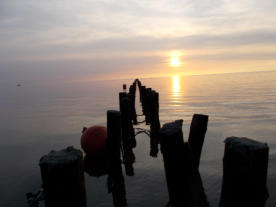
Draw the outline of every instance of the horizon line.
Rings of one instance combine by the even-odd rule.
[[[274,70],[268,70],[260,71],[262,70],[250,71],[245,71],[229,72],[213,73],[195,74],[182,74],[176,75],[172,74],[168,75],[155,76],[143,77],[137,77],[133,79],[147,79],[164,78],[169,78],[173,76],[187,77],[192,76],[200,76],[217,75],[222,75],[233,74],[246,73],[250,73],[267,72],[276,72],[276,69],[272,69]],[[84,81],[105,81],[122,80],[129,80],[134,78],[95,78],[97,79],[83,80]]]

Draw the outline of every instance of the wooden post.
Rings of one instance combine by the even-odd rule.
[[[146,87],[145,86],[141,86],[140,89],[140,101],[142,105],[142,109],[144,114],[145,114],[144,109],[145,100],[146,92]]]
[[[123,90],[126,91],[127,87],[127,85],[125,84],[123,84]]]
[[[200,160],[202,147],[207,129],[208,121],[208,116],[206,115],[198,114],[194,114],[192,120],[192,122],[190,128],[190,132],[188,142],[193,152],[196,166],[199,167]]]
[[[137,116],[135,106],[135,93],[134,91],[130,91],[132,92],[128,94],[128,96],[130,100],[130,113],[131,117],[130,117],[133,122],[133,124],[137,124]]]
[[[135,80],[138,85],[141,85],[141,81],[138,79]]]
[[[264,207],[265,203],[268,198],[268,193],[266,185],[267,177],[268,159],[269,153],[269,149],[267,144],[255,141],[247,138],[230,137],[225,140],[225,150],[223,162],[223,180],[220,204],[220,207]]]
[[[208,207],[209,205],[202,185],[202,181],[198,169],[197,169],[193,159],[193,154],[190,148],[188,143],[184,143],[183,138],[182,128],[182,124],[183,120],[177,120],[177,121],[170,123],[165,124],[162,128],[160,132],[161,151],[163,155],[164,164],[167,183],[171,207],[180,207],[184,206],[191,207]]]
[[[141,97],[141,87],[142,85],[140,80],[138,79],[135,80],[135,81],[138,87],[140,95]]]
[[[119,102],[120,112],[122,112],[122,99],[125,97],[127,97],[127,93],[125,92],[120,92],[119,95]]]
[[[149,125],[151,122],[150,117],[151,119],[151,110],[150,110],[152,102],[151,104],[152,90],[151,88],[146,88],[146,93],[144,101],[145,102],[144,105],[145,117],[146,125]]]
[[[41,172],[43,187],[45,195],[45,207],[75,207],[77,206],[82,207],[86,207],[86,194],[84,180],[84,171],[83,156],[81,151],[73,148],[74,147],[69,147],[59,151],[52,151],[46,155],[41,158],[39,163]]]
[[[152,90],[151,97],[151,119],[150,117],[151,122],[150,129],[151,129],[150,134],[151,142],[150,140],[151,148],[150,155],[153,157],[157,157],[158,151],[159,137],[160,126],[159,115],[159,95],[157,92],[153,91]]]
[[[115,207],[126,207],[127,205],[125,185],[124,178],[122,171],[121,162],[120,148],[121,144],[121,113],[117,111],[116,111],[111,110],[107,111],[107,139],[106,141],[108,157],[108,192],[112,192],[113,198],[113,202]]]
[[[122,115],[121,119],[122,125],[122,136],[123,156],[123,161],[125,165],[126,174],[130,176],[134,175],[134,171],[133,164],[135,161],[135,156],[132,149],[136,146],[136,143],[134,131],[131,121],[130,116],[130,102],[128,97],[127,96],[123,98],[122,97],[121,103],[121,107],[120,105]]]

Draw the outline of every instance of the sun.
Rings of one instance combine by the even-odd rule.
[[[171,66],[176,67],[178,67],[180,65],[180,61],[178,57],[172,57],[170,61]]]

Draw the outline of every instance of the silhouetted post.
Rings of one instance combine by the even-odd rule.
[[[151,97],[151,119],[150,117],[151,122],[150,129],[151,129],[150,134],[151,142],[150,140],[151,145],[151,149],[150,154],[152,157],[157,157],[158,152],[159,136],[160,125],[159,116],[159,95],[157,92],[153,91],[152,90]]]
[[[84,180],[84,171],[83,156],[81,151],[73,148],[74,147],[69,147],[59,151],[52,151],[46,155],[41,158],[39,163],[41,172],[43,187],[45,195],[44,198],[46,207],[75,207],[77,206],[82,207],[86,207],[86,194]]]
[[[130,107],[131,115],[131,119],[133,122],[133,124],[137,124],[137,116],[135,106],[135,92],[136,94],[135,86],[131,85],[130,87],[128,96],[130,100]]]
[[[141,81],[138,79],[135,80],[139,86],[139,83],[141,86]]]
[[[120,98],[120,108],[122,120],[122,139],[124,143],[126,141],[131,148],[132,148],[136,147],[136,143],[134,130],[133,125],[131,119],[131,102],[128,94],[121,94],[120,92],[121,97]]]
[[[198,114],[194,114],[192,120],[192,122],[190,128],[190,132],[188,142],[193,152],[196,166],[199,167],[200,160],[202,148],[205,136],[207,130],[208,120],[208,116],[206,115]]]
[[[146,91],[146,87],[141,85],[140,90],[140,101],[142,105],[142,109],[144,114],[145,114],[144,109],[145,101]]]
[[[142,106],[142,111],[145,116],[145,121],[148,126],[150,124],[149,109],[149,99],[148,95],[151,90],[151,88],[146,88],[145,86],[141,86],[140,95],[140,99]]]
[[[135,131],[134,129],[132,120],[134,120],[134,117],[137,124],[137,119],[135,107],[135,100],[133,100],[133,97],[136,95],[128,94],[127,98],[126,99],[124,104],[123,105],[127,106],[125,107],[127,116],[127,123],[129,134],[129,143],[131,148],[135,148],[136,146]]]
[[[171,207],[180,207],[184,206],[191,207],[208,207],[209,205],[202,184],[201,178],[193,159],[193,154],[190,148],[188,143],[184,143],[183,139],[182,126],[183,120],[177,120],[177,121],[170,123],[165,124],[160,131],[160,135],[161,151],[163,155],[164,164],[167,183]]]
[[[121,98],[120,105],[121,113],[122,132],[122,136],[123,156],[123,161],[125,165],[126,173],[126,174],[130,176],[135,174],[134,173],[133,164],[135,160],[135,156],[132,150],[136,145],[136,143],[134,131],[132,123],[130,117],[130,102],[128,96]]]
[[[255,141],[247,138],[230,137],[225,140],[225,152],[223,162],[223,180],[220,204],[220,207],[264,207],[265,203],[268,198],[268,193],[266,185],[267,177],[268,159],[269,153],[269,149],[267,144]]]
[[[120,112],[122,112],[122,99],[125,97],[127,97],[127,93],[125,92],[120,92],[119,95],[119,102]]]
[[[127,85],[125,84],[123,84],[123,90],[126,91],[127,87]]]
[[[111,110],[107,111],[107,139],[106,141],[108,157],[108,192],[112,192],[113,198],[113,202],[115,207],[123,207],[127,206],[126,194],[124,178],[122,171],[121,162],[120,152],[121,140],[121,113],[117,111],[116,111]]]
[[[140,95],[141,93],[141,87],[142,85],[140,80],[138,79],[135,80],[135,81],[138,87],[139,91]]]

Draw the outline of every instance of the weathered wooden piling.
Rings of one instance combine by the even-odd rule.
[[[150,108],[151,110],[152,93],[152,89],[150,88],[146,88],[146,93],[144,101],[144,110],[146,125],[150,125],[151,122],[150,117],[151,119],[151,112]]]
[[[188,142],[193,152],[194,156],[195,163],[198,169],[199,166],[202,147],[207,129],[208,121],[208,116],[206,115],[198,114],[194,114],[192,120],[190,128],[190,130]]]
[[[128,97],[130,98],[130,107],[131,119],[133,123],[133,124],[137,124],[137,116],[135,106],[135,101],[136,89],[136,85],[131,85],[129,89]]]
[[[126,194],[124,178],[122,171],[121,162],[121,156],[120,152],[121,144],[121,113],[117,111],[110,110],[108,111],[107,112],[107,138],[106,142],[108,158],[108,191],[112,193],[113,197],[113,202],[115,207],[123,207],[127,206]]]
[[[134,129],[131,120],[130,115],[131,117],[130,110],[130,101],[128,95],[124,96],[120,94],[120,104],[121,116],[121,120],[122,126],[121,124],[122,132],[122,141],[123,161],[125,165],[126,173],[126,174],[130,176],[134,175],[134,171],[133,164],[135,161],[135,156],[132,149],[136,146],[136,143]]]
[[[42,157],[39,163],[41,172],[43,187],[45,195],[44,198],[46,207],[75,207],[77,206],[82,207],[86,207],[86,194],[84,180],[84,171],[83,156],[81,151],[73,148],[74,147],[69,147],[59,151],[52,151],[48,154]]]
[[[142,85],[141,84],[140,91],[140,100],[142,107],[143,114],[145,114],[144,111],[145,98],[146,94],[146,87]]]
[[[151,142],[150,140],[151,145],[151,149],[150,154],[152,157],[157,157],[158,151],[159,151],[158,147],[159,141],[160,143],[159,136],[160,127],[159,112],[159,95],[157,92],[153,91],[152,90],[151,97],[151,112],[150,117],[151,115],[150,121],[151,119],[150,127],[151,130],[150,133]]]
[[[151,128],[157,131],[160,130],[160,126],[159,113],[159,93],[155,91],[152,91],[150,95],[150,120]]]
[[[268,193],[266,185],[267,177],[268,159],[269,153],[269,149],[267,144],[255,141],[247,138],[230,137],[225,140],[225,152],[223,160],[223,180],[220,204],[220,207],[264,207],[265,203],[268,198]]]
[[[122,132],[123,142],[126,140],[131,148],[132,148],[136,147],[136,143],[134,130],[133,125],[131,119],[131,103],[130,99],[128,95],[126,95],[126,96],[122,98],[120,104],[122,124]]]
[[[125,92],[120,92],[119,95],[119,104],[120,112],[122,112],[122,99],[125,97],[127,97],[127,93]]]
[[[201,178],[198,170],[194,162],[193,154],[190,148],[188,143],[184,143],[183,139],[182,124],[183,120],[177,120],[177,121],[170,123],[165,124],[160,131],[160,135],[161,151],[163,155],[164,164],[170,203],[171,207],[180,207],[184,206],[191,207],[208,207],[209,205],[202,184]]]
[[[126,91],[127,87],[127,85],[125,84],[123,84],[123,90]]]

